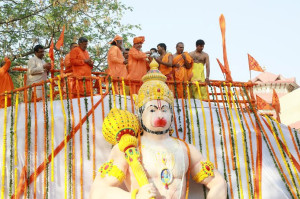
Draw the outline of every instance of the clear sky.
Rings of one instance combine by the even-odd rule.
[[[202,38],[206,43],[204,51],[208,53],[210,57],[211,69],[211,79],[224,79],[217,62],[216,57],[223,61],[221,34],[219,24],[219,17],[223,12],[226,22],[226,39],[229,64],[232,74],[233,80],[238,81],[248,81],[250,77],[248,67],[248,62],[247,53],[253,56],[258,62],[262,66],[266,67],[266,70],[275,74],[281,74],[286,78],[295,77],[298,84],[300,84],[300,0],[241,0],[174,0],[170,1],[166,0],[153,0],[149,1],[135,0],[122,0],[125,4],[133,7],[133,12],[125,14],[124,22],[141,25],[142,30],[134,30],[137,36],[144,35],[146,39],[142,50],[147,51],[151,48],[162,42],[167,45],[167,51],[174,53],[176,43],[180,41],[184,42],[185,46],[185,50],[189,52],[195,49],[195,41]],[[258,75],[259,72],[252,71],[252,78]]]

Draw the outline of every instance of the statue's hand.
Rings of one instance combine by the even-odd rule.
[[[155,198],[158,194],[157,195],[157,190],[155,186],[151,183],[146,185],[145,185],[140,188],[136,196],[136,199],[148,199]]]

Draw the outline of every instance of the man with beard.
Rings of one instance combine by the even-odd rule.
[[[161,43],[157,45],[157,49],[160,56],[157,58],[155,58],[155,59],[159,65],[159,69],[163,75],[165,75],[167,77],[167,81],[173,81],[172,65],[173,59],[172,54],[166,52],[167,46],[163,43]]]
[[[182,82],[190,81],[190,80],[192,76],[192,70],[193,60],[189,53],[185,52],[184,51],[184,45],[182,42],[178,42],[176,46],[176,52],[173,56],[173,65],[175,72],[175,80],[177,84],[176,88],[177,92],[179,98],[183,97],[183,89]]]
[[[136,108],[140,122],[136,121],[142,128],[141,138],[138,144],[141,155],[135,160],[142,164],[144,171],[149,183],[139,187],[139,183],[141,179],[140,175],[134,175],[137,168],[131,168],[128,162],[134,161],[124,154],[120,148],[121,143],[117,144],[113,147],[109,158],[109,162],[103,164],[92,186],[90,195],[90,199],[123,198],[150,199],[150,198],[163,199],[183,199],[188,195],[187,182],[191,176],[195,182],[203,184],[208,188],[207,198],[212,198],[225,199],[227,195],[227,184],[219,172],[213,168],[213,164],[205,159],[195,146],[185,143],[185,142],[170,136],[173,119],[173,107],[174,99],[173,94],[165,83],[166,77],[163,75],[151,64],[151,70],[143,78],[143,84],[139,91],[135,101]],[[106,119],[110,125],[119,132],[128,132],[131,127],[135,126],[134,121],[128,121],[120,115],[111,115],[109,114]],[[120,187],[123,181],[127,189],[121,189]],[[107,131],[107,126],[102,129],[104,136]],[[133,143],[131,138],[127,143]]]

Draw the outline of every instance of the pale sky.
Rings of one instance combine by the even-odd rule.
[[[261,66],[265,66],[268,72],[276,74],[282,74],[285,78],[295,77],[298,84],[300,83],[300,0],[235,0],[186,0],[182,1],[176,0],[169,1],[165,0],[137,1],[139,0],[122,0],[125,4],[133,7],[133,12],[127,13],[124,17],[124,22],[134,24],[141,24],[142,30],[135,30],[134,33],[138,36],[145,36],[146,40],[143,46],[143,51],[147,51],[161,42],[167,44],[167,50],[175,54],[175,46],[177,42],[182,41],[185,45],[185,51],[189,52],[195,50],[195,43],[197,39],[203,39],[206,43],[204,51],[208,53],[210,57],[211,69],[210,79],[224,80],[216,59],[217,57],[223,62],[222,44],[221,35],[219,24],[219,17],[223,12],[226,22],[226,41],[229,64],[232,74],[233,81],[248,81],[250,77],[249,73],[247,53],[253,56]],[[260,73],[252,71],[252,79]]]

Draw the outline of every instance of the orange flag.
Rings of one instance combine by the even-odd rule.
[[[54,46],[53,39],[52,37],[50,46],[49,51],[49,56],[51,60],[51,69],[54,69]]]
[[[263,99],[256,95],[257,104],[257,108],[260,110],[273,110],[273,107],[269,104]]]
[[[222,37],[223,51],[224,67],[226,76],[226,80],[228,81],[232,81],[231,72],[229,68],[229,64],[228,63],[226,47],[225,34],[225,28],[226,30],[225,25],[226,27],[225,23],[225,19],[223,14],[222,13],[219,19],[220,26]]]
[[[59,50],[63,45],[64,40],[64,36],[65,26],[63,26],[63,29],[59,38],[57,42],[55,47],[57,47],[55,48]]]
[[[264,72],[263,70],[258,63],[252,56],[248,54],[248,60],[249,66],[249,70],[260,71],[260,72]]]
[[[278,115],[280,112],[280,105],[279,98],[274,88],[273,90],[272,105],[275,110],[277,113]]]
[[[225,69],[223,65],[218,58],[216,58],[222,72],[223,73],[225,73]]]

